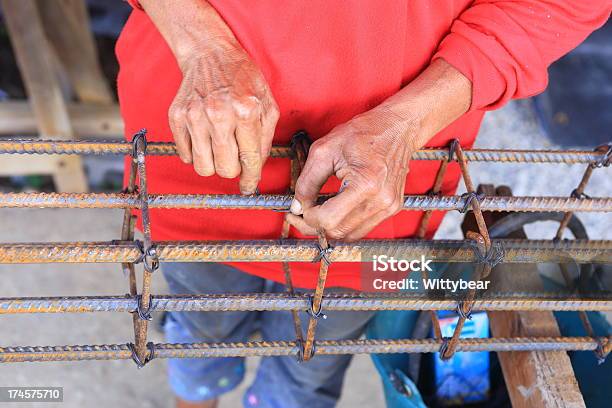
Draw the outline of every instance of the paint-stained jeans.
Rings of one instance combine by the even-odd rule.
[[[344,375],[351,359],[350,355],[329,356],[315,355],[311,361],[299,363],[294,356],[262,358],[253,383],[243,397],[244,407],[281,408],[325,408],[335,406],[341,391]],[[291,313],[284,311],[265,312],[170,312],[165,324],[166,340],[173,343],[200,342],[245,342],[254,331],[259,329],[265,341],[280,341],[295,340],[295,335]],[[209,358],[205,359],[173,359],[169,361],[169,382],[175,394],[184,400],[194,402],[215,398],[235,388],[244,379],[244,358]],[[209,263],[168,263],[161,266],[172,294],[235,293],[282,292],[286,289],[279,284],[266,285],[266,281],[225,265]],[[373,312],[326,312],[328,318],[318,322],[317,339],[356,339],[361,335]],[[306,326],[308,315],[302,312],[302,325]]]

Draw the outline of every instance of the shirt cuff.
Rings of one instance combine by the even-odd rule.
[[[441,58],[458,70],[472,82],[472,100],[470,110],[491,110],[499,108],[511,99],[516,89],[508,89],[510,85],[491,59],[495,57],[495,46],[486,48],[491,54],[482,52],[483,47],[475,44],[461,34],[451,32],[442,41],[432,59],[433,60]]]
[[[142,6],[140,4],[139,0],[124,0],[128,3],[134,8],[136,9],[143,10]]]

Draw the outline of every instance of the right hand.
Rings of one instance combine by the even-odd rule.
[[[242,194],[254,194],[261,176],[262,167],[270,152],[275,129],[279,116],[279,110],[264,76],[235,39],[213,37],[202,47],[183,54],[179,64],[184,78],[169,111],[169,121],[180,158],[186,163],[192,163],[196,172],[202,176],[218,175],[225,178],[240,177],[239,187]]]

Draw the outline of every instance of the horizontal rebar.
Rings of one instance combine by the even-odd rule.
[[[13,154],[132,154],[132,143],[120,141],[67,141],[45,140],[18,140],[2,139],[0,143],[0,153]],[[604,152],[570,150],[566,151],[544,150],[512,150],[474,149],[463,152],[467,161],[530,163],[593,163],[599,160],[604,156]],[[412,160],[448,160],[448,149],[423,149],[414,153]],[[176,149],[174,143],[148,142],[147,149],[147,155],[176,155]],[[273,146],[270,157],[291,157],[291,151],[287,146]]]
[[[313,262],[320,252],[315,240],[263,240],[259,241],[162,241],[155,243],[160,262],[282,262]],[[0,243],[0,263],[131,263],[140,261],[142,253],[136,242],[126,241],[103,242],[33,243]],[[471,240],[365,240],[353,243],[334,242],[333,249],[327,256],[331,262],[370,262],[373,255],[385,254],[398,259],[420,259],[421,255],[435,262],[474,262],[480,259],[478,249]],[[540,240],[503,239],[492,242],[503,251],[503,263],[537,263],[544,262],[567,263],[612,263],[612,240],[564,240],[560,241]]]
[[[128,155],[133,153],[133,144],[123,141],[73,141],[51,140],[42,140],[0,139],[0,154],[68,154],[91,155]],[[146,155],[176,155],[177,151],[174,143],[159,142],[147,142]],[[272,146],[270,157],[290,157],[291,153],[289,148],[282,146]]]
[[[266,294],[246,293],[242,294],[165,295],[152,296],[150,311],[168,311],[179,312],[192,311],[211,312],[234,311],[307,311],[310,306],[310,294],[294,295],[282,293]],[[67,297],[7,298],[0,298],[0,314],[52,313],[121,312],[136,312],[138,303],[136,298],[127,296],[71,296]],[[424,294],[411,296],[390,294],[386,295],[326,294],[322,302],[322,308],[328,311],[383,310],[456,310],[457,299],[433,299]],[[499,296],[476,299],[472,310],[489,311],[513,311],[536,310],[559,311],[612,311],[612,297],[598,299],[582,298],[574,296],[551,296],[537,293],[532,296]]]
[[[276,356],[297,355],[300,348],[298,343],[293,341],[268,342],[229,343],[207,343],[179,344],[159,343],[153,345],[155,358],[200,358],[223,357]],[[22,346],[0,347],[0,362],[74,361],[79,360],[105,360],[132,359],[132,352],[129,344],[111,344],[106,345],[38,346]],[[456,351],[471,352],[482,351],[497,352],[520,351],[594,351],[602,344],[607,344],[610,340],[606,338],[578,337],[533,337],[531,338],[459,338]],[[316,342],[316,355],[360,354],[369,353],[427,353],[438,352],[443,342],[435,339],[414,339],[388,340],[361,339],[357,340],[320,340]]]
[[[141,204],[137,194],[117,193],[0,193],[0,207],[13,208],[139,208]],[[288,211],[293,197],[292,195],[254,195],[250,196],[214,194],[204,195],[188,195],[168,194],[166,195],[149,195],[148,202],[150,208],[238,209]],[[490,196],[481,198],[480,206],[483,211],[499,211],[542,212],[556,211],[561,212],[612,212],[612,198],[533,197],[514,197]],[[459,196],[440,196],[419,195],[415,196],[405,196],[403,209],[423,211],[438,210],[462,210],[466,205],[469,197]],[[331,196],[321,196],[322,201]]]

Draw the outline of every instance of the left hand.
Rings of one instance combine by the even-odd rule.
[[[414,135],[420,130],[418,125],[409,126],[383,105],[356,117],[350,121],[333,129],[330,133],[312,144],[305,166],[295,185],[295,196],[288,219],[291,224],[306,235],[316,235],[317,231],[323,232],[328,238],[347,241],[357,240],[364,236],[381,222],[395,214],[402,208],[405,183],[410,159],[416,148]],[[315,205],[321,188],[331,175],[335,175],[343,182],[339,194],[321,204]]]

